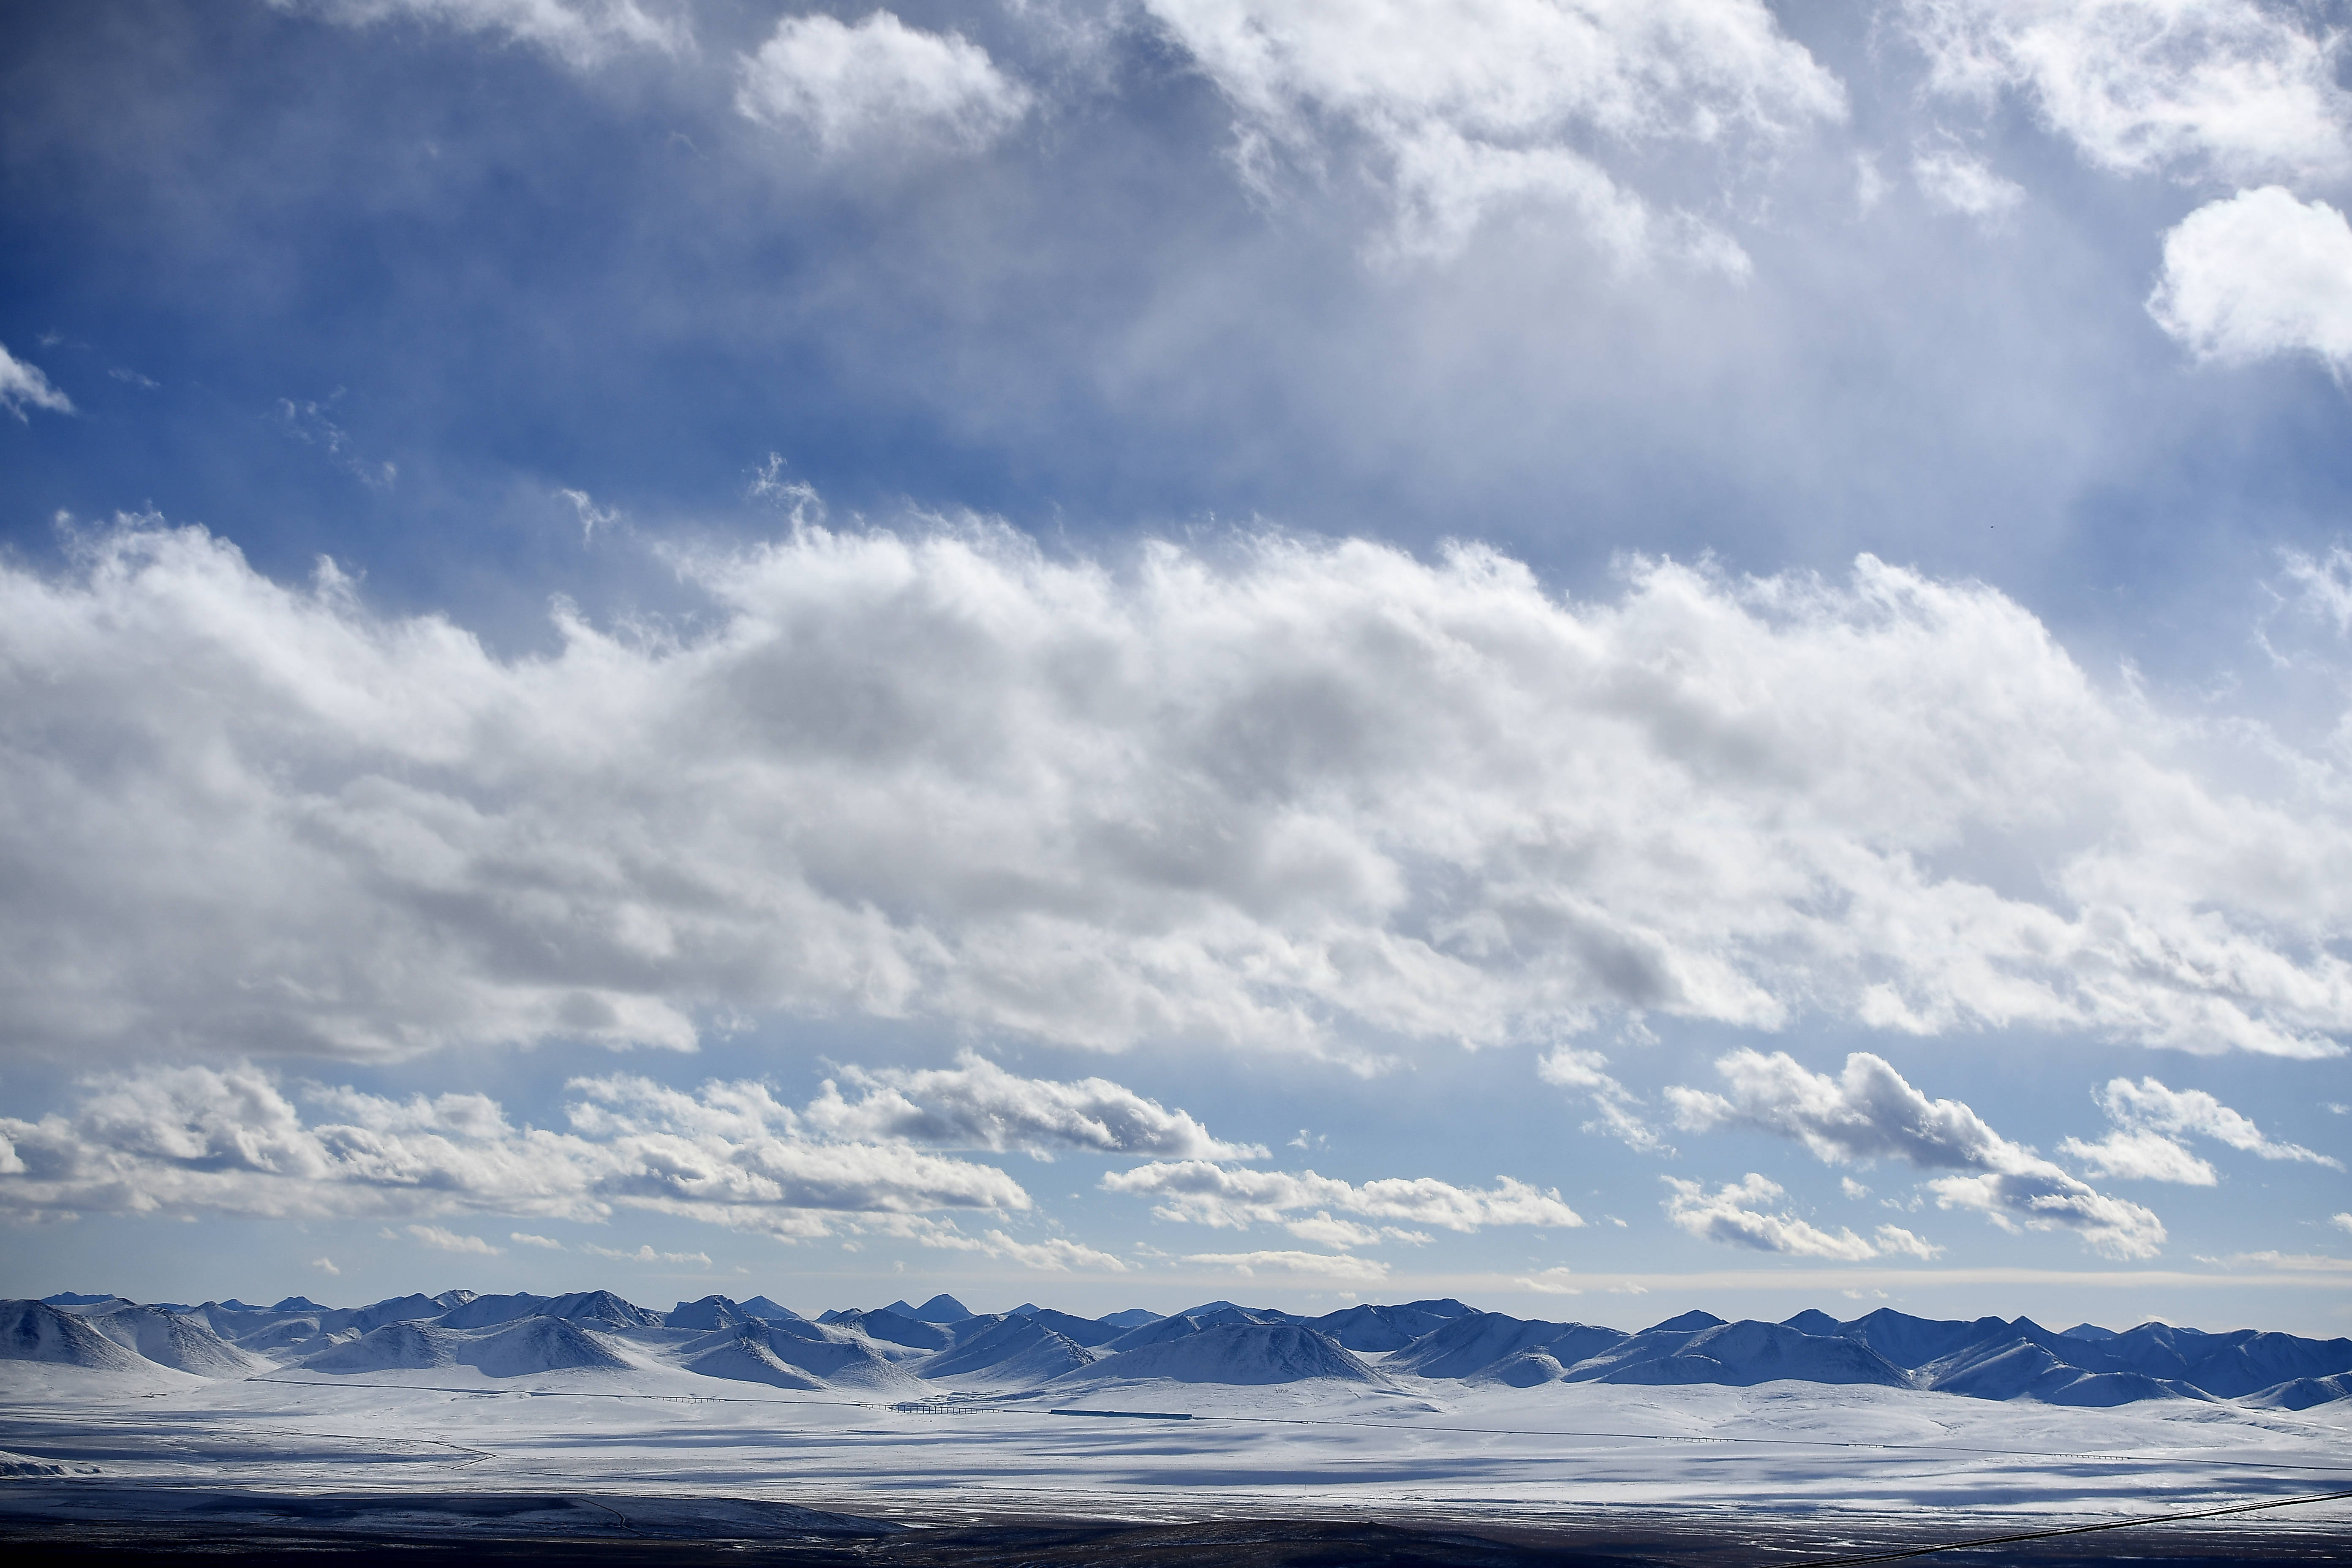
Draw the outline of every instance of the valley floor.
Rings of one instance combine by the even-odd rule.
[[[294,1529],[357,1537],[465,1531],[642,1538],[656,1516],[685,1521],[673,1535],[799,1542],[806,1561],[924,1562],[955,1532],[1075,1527],[1131,1534],[1119,1561],[1475,1563],[1481,1556],[1335,1550],[1350,1532],[1472,1531],[1513,1562],[1496,1531],[1583,1542],[1591,1561],[1710,1563],[1725,1541],[1745,1542],[1752,1561],[1796,1562],[1900,1542],[1917,1545],[2352,1491],[2352,1412],[2341,1402],[2298,1413],[2168,1400],[2097,1411],[1864,1386],[1651,1387],[1564,1384],[1521,1389],[1414,1379],[1406,1392],[1322,1385],[1124,1384],[1059,1399],[949,1393],[919,1407],[754,1389],[681,1372],[557,1373],[504,1381],[454,1368],[347,1380],[292,1371],[240,1381],[139,1377],[17,1363],[0,1372],[0,1524],[11,1539],[97,1543],[107,1530]],[[2129,1531],[2135,1555],[2218,1538],[2241,1542],[2235,1560],[2340,1561],[2352,1552],[2352,1496],[2222,1520]],[[1227,1556],[1154,1558],[1144,1537],[1245,1521],[1331,1538],[1301,1556],[1265,1556],[1229,1540]],[[2119,1533],[2042,1543],[2029,1561],[2067,1562]],[[1103,1541],[1066,1559],[1032,1538],[1013,1554],[1021,1562],[1099,1561]],[[911,1536],[856,1537],[856,1518],[912,1527]],[[1055,1408],[1187,1415],[1190,1420],[1053,1414]],[[844,1537],[799,1510],[854,1517]],[[555,1512],[533,1524],[530,1498],[560,1500]]]

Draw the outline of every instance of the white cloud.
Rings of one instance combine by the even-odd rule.
[[[1699,1182],[1664,1178],[1673,1193],[1664,1205],[1671,1222],[1696,1238],[1772,1253],[1851,1260],[1867,1259],[1878,1255],[1870,1243],[1845,1227],[1832,1235],[1788,1212],[1766,1212],[1764,1205],[1777,1204],[1786,1196],[1783,1187],[1759,1173],[1749,1173],[1740,1183],[1726,1184],[1710,1195]]]
[[[2219,1180],[2214,1167],[2171,1139],[2156,1132],[2117,1131],[2095,1143],[2072,1137],[2060,1143],[2059,1152],[2082,1163],[2095,1175],[2211,1186]]]
[[[2274,1249],[2234,1254],[2220,1258],[2200,1257],[2199,1261],[2227,1266],[2257,1265],[2301,1273],[2336,1273],[2352,1272],[2352,1259],[2323,1255],[2282,1253]]]
[[[1060,1151],[1221,1160],[1264,1158],[1264,1146],[1224,1143],[1182,1110],[1172,1110],[1101,1077],[1065,1083],[1021,1078],[968,1049],[952,1068],[922,1070],[848,1068],[842,1076],[863,1095],[855,1103],[845,1100],[831,1079],[803,1114],[809,1125],[835,1139],[914,1142],[931,1147],[1023,1152],[1043,1156]]]
[[[1870,1195],[1871,1189],[1866,1185],[1858,1182],[1850,1176],[1841,1177],[1841,1188],[1843,1194],[1849,1200],[1859,1201]]]
[[[894,1146],[813,1141],[760,1083],[711,1083],[689,1093],[626,1076],[573,1080],[569,1132],[510,1125],[498,1103],[475,1094],[391,1100],[347,1088],[311,1087],[300,1096],[321,1114],[309,1120],[267,1072],[248,1067],[163,1069],[91,1082],[72,1111],[31,1121],[0,1117],[0,1140],[12,1152],[0,1165],[0,1210],[28,1217],[60,1217],[84,1212],[245,1215],[268,1217],[420,1216],[478,1213],[599,1220],[625,1206],[790,1238],[933,1210],[1025,1210],[1029,1195],[1000,1170]],[[449,1234],[420,1225],[419,1239]]]
[[[1566,209],[1606,249],[1629,261],[1664,250],[1738,273],[1747,259],[1727,237],[1683,214],[1664,215],[1618,182],[1601,157],[1676,143],[1716,150],[1778,142],[1801,125],[1843,117],[1842,86],[1780,28],[1759,0],[1388,0],[1342,6],[1314,0],[1145,0],[1146,9],[1220,89],[1234,111],[1242,169],[1270,195],[1276,160],[1285,154],[1312,175],[1359,150],[1394,206],[1393,252],[1437,258],[1457,252],[1492,212],[1528,205]]]
[[[372,615],[340,572],[281,588],[204,531],[131,525],[89,537],[63,576],[0,561],[0,695],[15,740],[0,755],[0,1035],[13,1049],[382,1058],[544,1039],[690,1047],[703,1021],[766,1014],[888,1016],[1106,1049],[1174,1040],[1345,1053],[1365,1037],[1479,1044],[1567,1034],[1633,1011],[1774,1030],[1811,1013],[1924,1036],[2022,1026],[2189,1048],[2328,1057],[2351,1024],[2351,784],[2327,753],[2294,754],[2266,797],[2200,777],[2198,728],[2098,690],[2032,616],[1994,591],[1861,561],[1848,580],[1728,579],[1671,563],[1636,563],[1613,597],[1563,603],[1517,563],[1469,547],[1427,563],[1375,543],[1239,540],[1219,559],[1154,544],[1115,571],[977,526],[908,536],[800,530],[766,547],[677,562],[706,604],[675,633],[560,617],[557,652],[502,658],[444,619]],[[2046,883],[1996,882],[2027,846]]]
[[[2163,274],[2147,306],[2160,327],[2201,357],[2246,362],[2281,353],[2311,353],[2343,376],[2352,374],[2352,222],[2326,202],[2301,203],[2282,187],[2269,186],[2209,204],[2194,211],[2165,237]]]
[[[509,1240],[517,1244],[546,1250],[564,1250],[563,1245],[560,1240],[533,1234],[517,1231],[509,1233]]]
[[[1913,163],[1914,178],[1923,194],[1937,205],[1964,216],[1980,219],[1998,218],[2017,207],[2025,198],[2022,188],[1997,174],[1975,155],[1955,148],[1941,148],[1916,154]]]
[[[1468,1232],[1496,1225],[1576,1227],[1585,1222],[1552,1191],[1543,1191],[1507,1176],[1498,1177],[1493,1189],[1465,1188],[1431,1178],[1383,1178],[1358,1185],[1316,1173],[1253,1171],[1193,1161],[1153,1163],[1106,1174],[1099,1184],[1104,1190],[1158,1198],[1154,1213],[1166,1219],[1242,1229],[1254,1223],[1285,1224],[1292,1211],[1311,1208]]]
[[[1389,1266],[1378,1260],[1345,1255],[1322,1255],[1298,1251],[1265,1250],[1239,1253],[1184,1255],[1182,1262],[1228,1270],[1245,1279],[1265,1273],[1374,1285],[1386,1278]]]
[[[2234,177],[2335,174],[2352,164],[2352,98],[2334,79],[2336,37],[2313,12],[2256,0],[1907,0],[1903,9],[1912,36],[1927,55],[1933,91],[1983,100],[2006,89],[2023,93],[2048,123],[2095,166],[2126,174],[2164,169]]]
[[[574,489],[563,488],[556,490],[555,494],[571,504],[581,524],[583,546],[593,542],[594,531],[600,526],[609,530],[622,520],[616,509],[597,507],[589,492]]]
[[[639,0],[268,0],[278,9],[312,13],[344,26],[369,26],[397,18],[412,19],[464,32],[488,34],[539,47],[575,67],[590,67],[624,49],[653,49],[675,54],[689,46],[690,35],[683,21],[648,10]]]
[[[1037,1242],[1021,1242],[999,1229],[984,1233],[982,1250],[1034,1270],[1048,1272],[1092,1272],[1122,1273],[1129,1271],[1131,1266],[1113,1255],[1066,1238],[1054,1237]]]
[[[28,422],[27,406],[65,414],[75,413],[74,406],[65,394],[53,385],[38,367],[19,360],[0,344],[0,405],[24,422]]]
[[[2328,1223],[2348,1232],[2352,1232],[2352,1212],[2345,1212],[2332,1215]]]
[[[743,58],[737,105],[742,114],[764,124],[799,128],[829,154],[879,148],[902,152],[929,147],[979,153],[997,140],[1028,113],[1034,95],[1002,72],[983,48],[956,33],[940,35],[908,27],[889,11],[877,10],[853,26],[823,13],[784,17],[756,55]]]
[[[2338,637],[2352,637],[2352,551],[2336,543],[2321,556],[2291,550],[2282,552],[2284,574],[2294,592],[2279,595],[2283,605],[2290,605],[2307,616],[2331,623]],[[2339,1115],[2352,1108],[2332,1103],[2326,1108]]]
[[[319,1269],[332,1277],[340,1276],[341,1270],[328,1258],[322,1257],[312,1260],[311,1267]]]
[[[2342,1171],[2342,1162],[2299,1145],[2273,1142],[2251,1120],[2204,1090],[2173,1090],[2151,1076],[2136,1084],[2122,1077],[2111,1080],[2094,1096],[2109,1118],[2120,1127],[2165,1134],[2189,1134],[2205,1137],[2266,1160],[2314,1163]]]
[[[1517,1278],[1515,1282],[1524,1288],[1542,1293],[1570,1296],[1583,1294],[1582,1289],[1572,1282],[1574,1278],[1572,1271],[1564,1266],[1556,1266],[1531,1276]]]
[[[1748,1127],[1801,1140],[1819,1159],[1831,1163],[1895,1157],[1920,1169],[1975,1172],[1929,1182],[1941,1206],[1976,1209],[2004,1227],[2069,1227],[2099,1251],[2121,1258],[2153,1257],[2166,1238],[2165,1227],[2151,1210],[2098,1192],[2030,1149],[2003,1139],[1967,1105],[1953,1100],[1928,1100],[1882,1058],[1869,1053],[1849,1054],[1841,1078],[1809,1072],[1785,1053],[1762,1054],[1744,1047],[1717,1058],[1717,1068],[1731,1088],[1729,1097],[1678,1086],[1665,1091],[1677,1109],[1678,1124],[1698,1131],[1727,1124]]]
[[[1427,1244],[1432,1238],[1425,1234],[1394,1226],[1370,1226],[1336,1218],[1325,1210],[1308,1218],[1284,1222],[1284,1228],[1300,1239],[1319,1246],[1344,1249],[1378,1245],[1385,1240],[1417,1245]]]
[[[646,1265],[675,1265],[696,1264],[708,1267],[712,1263],[709,1254],[702,1252],[657,1252],[648,1243],[633,1251],[611,1248],[591,1244],[583,1244],[579,1250],[589,1255],[614,1260]],[[411,1226],[412,1231],[420,1227]]]
[[[2094,1173],[2209,1186],[2219,1181],[2213,1166],[2178,1142],[2182,1135],[2200,1135],[2268,1160],[2316,1163],[2341,1171],[2343,1163],[2299,1145],[2273,1142],[2249,1119],[2202,1090],[2172,1090],[2151,1076],[2137,1083],[2116,1078],[2094,1095],[2117,1130],[2096,1143],[2069,1138],[2060,1152],[2085,1163]]]
[[[1675,1152],[1633,1109],[1641,1100],[1605,1070],[1608,1058],[1598,1050],[1583,1050],[1562,1045],[1538,1060],[1538,1072],[1544,1081],[1590,1093],[1597,1115],[1595,1121],[1585,1124],[1584,1131],[1606,1132],[1640,1152],[1671,1154]]]
[[[421,1244],[435,1250],[485,1256],[499,1256],[504,1251],[477,1236],[457,1233],[444,1227],[413,1223],[405,1228]]]
[[[1930,1243],[1909,1230],[1891,1225],[1880,1225],[1874,1231],[1879,1249],[1885,1254],[1903,1254],[1930,1261],[1942,1255],[1946,1249],[1940,1246]]]

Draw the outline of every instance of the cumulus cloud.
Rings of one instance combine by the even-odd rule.
[[[625,49],[654,49],[676,54],[690,44],[690,33],[682,19],[648,8],[637,0],[268,0],[278,9],[316,15],[344,26],[363,26],[395,19],[409,19],[473,34],[483,34],[538,47],[574,67],[591,67]]]
[[[1807,123],[1843,117],[1843,87],[1780,29],[1760,0],[1398,0],[1341,7],[1309,0],[1144,0],[1147,11],[1218,88],[1234,110],[1242,169],[1269,195],[1275,162],[1286,156],[1315,174],[1360,150],[1395,208],[1391,247],[1399,255],[1440,258],[1457,252],[1489,213],[1530,205],[1565,209],[1605,248],[1629,262],[1663,250],[1736,272],[1747,259],[1727,237],[1684,214],[1663,213],[1621,183],[1595,152],[1628,153],[1679,144],[1713,149],[1775,143]]]
[[[1809,1072],[1786,1053],[1764,1054],[1745,1047],[1721,1056],[1715,1066],[1730,1088],[1728,1096],[1678,1086],[1666,1090],[1681,1125],[1697,1131],[1731,1124],[1801,1140],[1817,1157],[1829,1163],[1896,1158],[1918,1169],[1968,1172],[1930,1181],[1942,1207],[1975,1209],[2006,1228],[2062,1226],[2074,1231],[2097,1250],[2120,1258],[2153,1257],[2166,1238],[2165,1227],[2150,1210],[2101,1193],[2033,1152],[2000,1137],[1972,1109],[1954,1100],[1928,1100],[1882,1058],[1869,1053],[1852,1053],[1840,1078]]]
[[[0,1117],[0,1208],[24,1218],[69,1217],[82,1212],[237,1215],[269,1217],[428,1216],[476,1213],[604,1220],[619,1208],[648,1210],[785,1238],[822,1236],[840,1224],[921,1215],[931,1210],[1025,1210],[1029,1195],[998,1169],[895,1146],[814,1141],[760,1083],[712,1083],[688,1092],[623,1076],[573,1080],[567,1131],[512,1126],[497,1102],[475,1094],[389,1100],[346,1088],[313,1086],[290,1097],[269,1073],[243,1065],[225,1070],[189,1067],[93,1081],[74,1109],[33,1121]],[[452,1233],[420,1222],[413,1230],[427,1245],[447,1245]]]
[[[64,393],[53,385],[38,367],[19,360],[0,344],[0,405],[22,422],[28,422],[27,406],[64,414],[75,413],[74,405]]]
[[[509,1238],[513,1243],[545,1250],[564,1251],[563,1244],[558,1240],[530,1233],[511,1232]]]
[[[1875,1247],[1846,1227],[1832,1235],[1788,1212],[1768,1212],[1765,1205],[1778,1204],[1787,1196],[1783,1187],[1759,1173],[1750,1173],[1739,1183],[1727,1184],[1709,1194],[1699,1182],[1664,1177],[1672,1193],[1664,1205],[1670,1222],[1697,1238],[1763,1252],[1859,1261],[1877,1256]]]
[[[1585,1131],[1603,1131],[1639,1152],[1670,1154],[1674,1152],[1633,1109],[1641,1100],[1605,1069],[1608,1058],[1602,1052],[1560,1045],[1538,1061],[1538,1076],[1546,1082],[1589,1093],[1597,1114],[1595,1121],[1585,1124]]]
[[[2147,307],[2160,327],[2203,358],[2248,361],[2283,353],[2309,353],[2325,361],[2340,376],[2352,375],[2352,226],[2342,212],[2319,200],[2305,205],[2283,187],[2269,186],[2209,204],[2193,212],[2166,236],[2162,277]]]
[[[1465,1188],[1431,1178],[1382,1178],[1357,1185],[1309,1171],[1297,1173],[1238,1169],[1199,1161],[1152,1163],[1103,1176],[1104,1190],[1158,1198],[1153,1213],[1166,1219],[1240,1229],[1254,1224],[1284,1224],[1294,1211],[1311,1208],[1377,1219],[1435,1226],[1462,1233],[1498,1225],[1575,1227],[1585,1223],[1559,1195],[1504,1175],[1492,1189]]]
[[[953,32],[940,35],[908,27],[889,11],[877,10],[853,26],[824,14],[786,16],[755,55],[741,59],[738,110],[759,123],[800,129],[829,154],[878,149],[904,152],[924,147],[972,153],[983,150],[1013,127],[1032,108],[1032,92],[1000,71],[985,49]]]
[[[2173,1090],[2150,1076],[2137,1084],[2118,1077],[2094,1095],[2117,1130],[2097,1143],[2069,1138],[2060,1151],[2088,1164],[2095,1173],[2210,1186],[2219,1179],[2210,1163],[2189,1152],[2177,1140],[2183,1135],[2203,1136],[2267,1160],[2308,1163],[2343,1170],[2342,1162],[2296,1144],[2271,1142],[2251,1120],[2204,1090]]]
[[[1921,1036],[2021,1026],[2184,1047],[2328,1057],[2352,1021],[2352,828],[2336,762],[2298,754],[2259,797],[2200,775],[2196,729],[2099,690],[2029,613],[1983,585],[1940,583],[1864,557],[1846,580],[1727,578],[1669,563],[1635,563],[1612,597],[1564,603],[1517,563],[1467,546],[1427,563],[1373,542],[1237,539],[1218,557],[1153,544],[1118,565],[1048,559],[1023,538],[975,524],[908,535],[798,529],[772,544],[677,562],[705,604],[682,629],[600,627],[562,610],[556,652],[500,658],[446,619],[373,615],[340,571],[280,586],[203,531],[131,525],[89,535],[60,574],[0,562],[0,1028],[12,1049],[399,1058],[448,1047],[560,1040],[691,1048],[705,1020],[767,1012],[916,1019],[1089,1047],[1176,1040],[1346,1053],[1366,1037],[1478,1044],[1567,1034],[1635,1012],[1775,1030],[1811,1011]],[[2045,883],[2007,876],[2029,847]]]
[[[1186,1255],[1181,1262],[1226,1270],[1243,1278],[1254,1278],[1264,1273],[1360,1284],[1377,1284],[1386,1278],[1389,1267],[1381,1261],[1347,1255],[1327,1255],[1288,1250],[1265,1250],[1242,1253],[1218,1253]]]
[[[2352,1212],[2344,1212],[2330,1216],[2329,1224],[2347,1232],[2352,1232]]]
[[[1931,89],[1948,96],[1986,99],[2004,91],[2019,92],[2095,166],[2126,174],[2164,169],[2242,178],[2336,174],[2352,165],[2352,99],[2335,79],[2336,37],[2311,10],[2255,0],[1907,0],[1902,10],[1910,34],[1928,56]]]
[[[930,1147],[1022,1152],[1046,1158],[1057,1151],[1220,1160],[1264,1158],[1264,1146],[1224,1143],[1182,1110],[1171,1110],[1108,1079],[1091,1078],[1066,1083],[1021,1078],[968,1049],[952,1068],[923,1070],[849,1068],[842,1075],[862,1096],[849,1102],[831,1079],[803,1113],[808,1124],[833,1138],[877,1142],[908,1142]]]

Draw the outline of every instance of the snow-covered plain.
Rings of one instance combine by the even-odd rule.
[[[354,1316],[343,1330],[293,1338],[255,1320],[244,1340],[278,1343],[275,1354],[134,1322],[158,1350],[204,1363],[195,1373],[97,1348],[102,1302],[0,1322],[14,1359],[0,1359],[0,1445],[13,1508],[63,1519],[103,1510],[105,1496],[250,1492],[412,1491],[751,1499],[934,1525],[1016,1515],[1169,1520],[1233,1513],[1538,1521],[1622,1512],[1895,1516],[1967,1532],[1990,1522],[2132,1517],[2352,1489],[2352,1398],[2287,1408],[2275,1399],[2153,1396],[2095,1407],[1869,1381],[1856,1363],[1847,1382],[1567,1382],[1505,1346],[1559,1328],[1462,1311],[1395,1350],[1348,1352],[1334,1335],[1267,1313],[1187,1329],[1179,1318],[1131,1328],[1066,1320],[1092,1347],[1020,1315],[924,1324],[916,1310],[845,1315],[833,1324],[746,1317],[731,1303],[688,1303],[665,1315],[604,1299],[565,1298],[586,1321],[440,1298],[430,1319]],[[2294,1508],[2262,1528],[2352,1536],[2352,1503]],[[1421,1375],[1435,1349],[1473,1340],[1501,1355],[1468,1375]],[[1769,1348],[1773,1340],[1701,1327],[1666,1332]]]

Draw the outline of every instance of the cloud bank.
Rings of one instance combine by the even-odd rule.
[[[1852,1053],[1840,1078],[1809,1072],[1786,1053],[1765,1054],[1744,1048],[1719,1057],[1716,1068],[1730,1087],[1728,1096],[1678,1086],[1666,1091],[1682,1126],[1696,1131],[1738,1125],[1798,1140],[1827,1163],[1895,1159],[1919,1169],[1967,1171],[1928,1182],[1942,1207],[1974,1209],[2005,1228],[2057,1226],[2073,1230],[2095,1249],[2118,1258],[2154,1257],[2167,1237],[2158,1215],[2139,1205],[2100,1193],[2053,1163],[2000,1136],[1970,1107],[1952,1100],[1928,1100],[1882,1058],[1869,1053]],[[1704,1203],[1694,1184],[1682,1196],[1697,1220],[1675,1222],[1721,1240],[1753,1235],[1743,1244],[1826,1256],[1867,1256],[1869,1248],[1857,1237],[1831,1238],[1773,1226],[1751,1213],[1757,1194],[1731,1189]]]
[[[704,1019],[754,1012],[922,1019],[1108,1050],[1157,1039],[1360,1054],[1363,1038],[1488,1044],[1649,1012],[1769,1030],[1812,1013],[1923,1036],[2022,1026],[2185,1048],[2328,1057],[2352,1021],[2352,967],[2334,951],[2352,913],[2351,793],[2326,755],[2298,756],[2261,799],[2200,777],[2195,730],[2098,689],[2032,616],[1996,592],[1861,560],[1848,579],[1730,579],[1668,562],[1634,563],[1613,599],[1562,602],[1517,563],[1472,546],[1427,563],[1380,544],[1244,538],[1216,556],[1151,544],[1123,566],[1050,560],[1020,537],[978,525],[906,535],[800,530],[767,546],[678,562],[705,606],[690,622],[597,626],[559,605],[556,653],[503,658],[445,618],[377,616],[331,564],[303,588],[274,584],[204,531],[133,524],[88,536],[62,575],[0,563],[0,1026],[13,1049],[374,1058],[549,1039],[691,1048]]]

